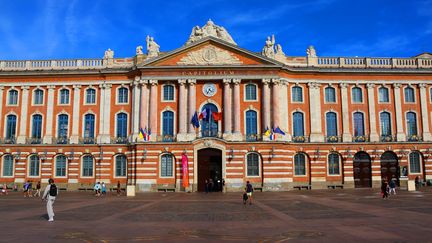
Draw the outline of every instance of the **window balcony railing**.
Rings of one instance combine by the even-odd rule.
[[[418,142],[423,141],[421,136],[419,136],[415,134],[411,135],[407,135],[407,141],[412,142]]]
[[[355,142],[369,142],[369,136],[367,135],[359,135],[357,136],[353,136],[352,141]]]
[[[114,137],[112,138],[111,139],[111,143],[116,144],[127,144],[129,142],[128,137]]]
[[[202,137],[220,137],[220,134],[218,133],[218,129],[206,129],[201,131],[202,133]]]
[[[309,137],[307,136],[293,136],[292,139],[293,142],[298,143],[302,143],[309,142]]]
[[[0,138],[0,144],[16,144],[16,138],[14,137],[10,137],[6,138]]]
[[[58,138],[53,138],[53,143],[56,144],[69,144],[69,138],[67,137],[56,137]]]
[[[383,142],[395,142],[396,140],[396,136],[394,136],[390,134],[391,135],[381,135],[380,137],[380,141]]]
[[[163,135],[158,135],[156,140],[159,142],[175,142],[176,140],[176,136],[174,135],[167,134]]]
[[[340,142],[342,141],[342,137],[338,136],[326,136],[325,141],[329,142],[330,143],[335,143]]]
[[[42,138],[27,138],[26,140],[26,144],[41,144],[42,142]]]
[[[93,137],[83,137],[85,138],[80,138],[79,141],[80,144],[94,144],[96,143],[96,139]]]
[[[248,141],[261,141],[262,139],[262,138],[261,134],[246,134],[245,136],[245,140]]]

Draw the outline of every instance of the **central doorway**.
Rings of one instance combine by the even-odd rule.
[[[213,181],[213,186],[208,190],[215,191],[222,191],[222,151],[217,149],[209,148],[205,148],[207,149],[202,149],[198,151],[198,191],[202,192],[206,190],[206,181]]]
[[[372,187],[372,180],[371,161],[370,157],[367,153],[363,152],[359,152],[355,154],[353,162],[354,177],[355,187],[356,188]]]

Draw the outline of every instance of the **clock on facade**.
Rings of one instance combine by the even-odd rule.
[[[211,97],[215,95],[217,90],[216,86],[214,85],[216,84],[210,83],[206,83],[205,85],[204,83],[203,89],[203,91],[202,89],[204,95],[208,97]]]

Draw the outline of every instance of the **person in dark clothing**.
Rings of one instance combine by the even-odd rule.
[[[253,188],[252,183],[251,185],[249,181],[247,181],[245,190],[246,190],[247,195],[248,197],[249,203],[251,206],[252,202],[252,198]]]
[[[385,199],[389,198],[388,197],[388,184],[386,180],[384,180],[382,181],[381,190],[382,198]]]

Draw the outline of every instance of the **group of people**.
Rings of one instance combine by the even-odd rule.
[[[24,197],[40,197],[41,182],[39,180],[36,185],[36,189],[33,195],[33,182],[30,180],[28,180],[23,186],[23,193]]]
[[[397,181],[396,176],[395,178],[394,174],[390,180],[387,180],[386,178],[382,180],[381,189],[381,194],[383,199],[387,199],[389,196],[390,195],[396,195],[396,191]]]
[[[107,191],[106,184],[103,182],[96,182],[94,188],[95,196],[98,197],[102,196],[106,196]],[[120,196],[122,192],[121,187],[120,181],[118,181],[116,189],[117,195],[118,196]]]

